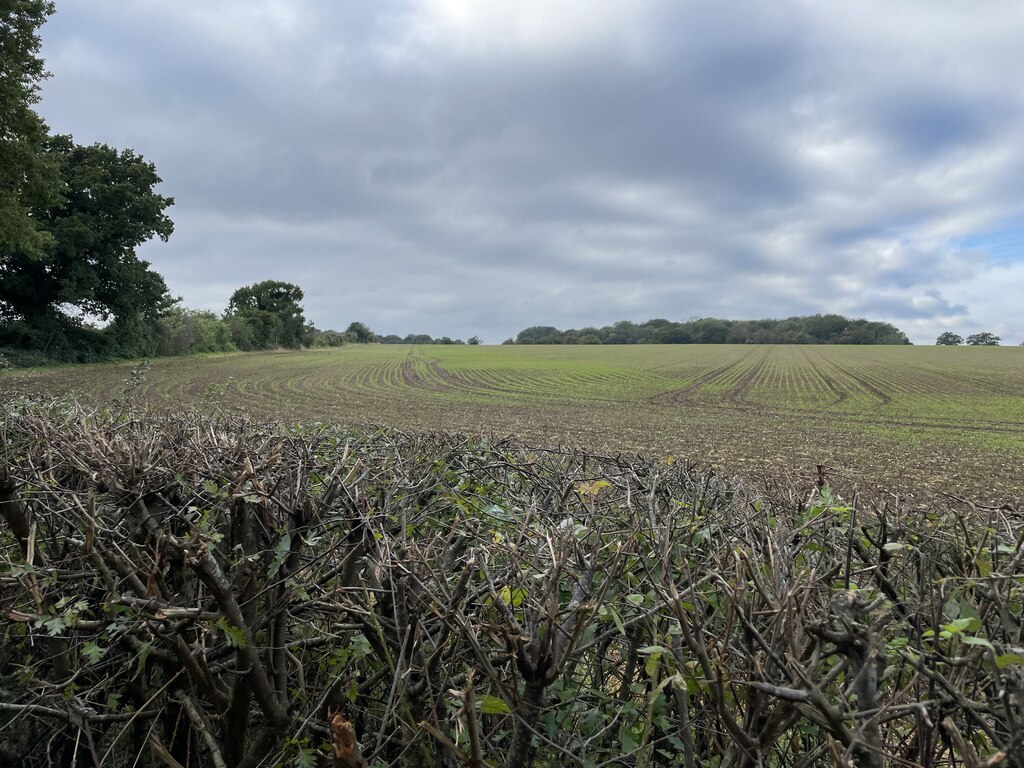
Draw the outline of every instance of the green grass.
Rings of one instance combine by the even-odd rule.
[[[1019,475],[1024,466],[1024,348],[985,348],[786,346],[370,346],[322,350],[155,360],[142,392],[156,406],[212,406],[243,411],[259,418],[520,434],[530,439],[684,457],[749,472],[769,472],[813,476],[817,463],[828,464],[837,481],[859,487],[941,490],[1000,501],[1021,498]],[[0,380],[0,390],[42,393],[74,392],[91,402],[111,399],[132,367],[128,364],[105,365],[7,373]]]

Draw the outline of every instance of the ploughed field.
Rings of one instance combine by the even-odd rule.
[[[210,407],[245,413],[259,419],[327,422],[516,435],[531,441],[579,446],[610,452],[643,452],[716,466],[727,472],[813,479],[822,463],[832,484],[848,492],[948,493],[983,502],[1020,502],[1024,493],[1024,348],[994,348],[688,345],[642,346],[410,346],[372,345],[325,350],[244,354],[155,360],[137,392],[155,407]],[[115,364],[9,373],[0,377],[0,391],[44,395],[73,392],[90,402],[116,399],[133,365]]]

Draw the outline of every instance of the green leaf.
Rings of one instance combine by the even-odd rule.
[[[625,596],[625,600],[631,604],[638,607],[643,604],[645,599],[644,595],[640,594],[629,594]]]
[[[141,675],[145,668],[147,659],[151,649],[152,641],[146,641],[140,644],[136,665],[136,668],[131,681],[133,681]]]
[[[660,655],[668,652],[668,649],[663,646],[657,645],[650,645],[638,649],[638,653],[645,655],[651,655],[655,654]]]
[[[479,698],[480,710],[481,714],[494,715],[502,715],[511,713],[510,707],[501,699],[497,697],[489,695],[485,695]]]
[[[244,648],[247,643],[244,632],[240,628],[235,626],[228,622],[226,618],[222,616],[215,625],[224,631],[229,645],[236,648]]]
[[[949,634],[959,634],[965,631],[976,631],[981,628],[981,623],[976,617],[968,617],[955,620],[943,626],[942,629]]]
[[[644,667],[646,673],[650,678],[654,678],[658,668],[662,654],[660,653],[652,653],[647,660]]]
[[[104,649],[95,642],[86,642],[81,649],[81,655],[90,663],[95,664],[103,657]]]
[[[996,656],[995,659],[996,667],[1000,670],[1012,665],[1024,665],[1024,653],[1008,653]]]
[[[624,724],[620,728],[620,732],[619,734],[622,750],[624,754],[629,754],[637,750],[639,743],[632,731],[628,726]]]
[[[300,750],[296,757],[295,762],[296,768],[315,768],[318,764],[317,750],[310,748],[305,748]]]
[[[286,532],[278,542],[275,551],[274,558],[268,570],[268,578],[277,574],[288,555],[290,551],[291,541],[291,536],[290,532]]]
[[[662,655],[669,651],[661,645],[652,645],[638,649],[638,653],[648,656],[647,660],[644,667],[646,674],[653,679],[657,671]]]
[[[608,615],[609,615],[620,632],[624,635],[626,635],[626,631],[622,620],[618,613],[610,606],[606,606]]]
[[[963,643],[967,645],[978,646],[983,646],[989,648],[993,648],[992,644],[987,639],[974,636],[967,635],[960,638]]]
[[[61,634],[67,626],[63,617],[59,616],[51,618],[37,621],[37,626],[46,630],[49,635],[54,637]]]

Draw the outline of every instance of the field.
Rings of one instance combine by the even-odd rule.
[[[1024,469],[1024,348],[997,348],[782,346],[666,346],[574,347],[552,346],[417,347],[370,345],[318,351],[286,352],[156,360],[139,390],[155,407],[205,405],[268,419],[518,435],[533,441],[583,446],[611,452],[636,451],[714,466],[727,472],[812,479],[821,463],[837,487],[864,492],[895,490],[913,494],[941,491],[981,501],[1016,502],[1022,498],[1021,474]],[[109,400],[121,390],[131,363],[11,373],[0,378],[3,391],[42,394],[74,391],[90,402]]]

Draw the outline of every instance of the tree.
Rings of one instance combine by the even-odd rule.
[[[0,0],[0,253],[18,251],[38,257],[50,239],[37,226],[30,211],[55,201],[59,185],[56,167],[51,157],[43,151],[48,132],[46,124],[32,107],[39,100],[39,85],[48,75],[39,56],[40,42],[38,30],[55,9],[50,0]]]
[[[989,332],[980,332],[968,336],[966,340],[966,345],[977,346],[998,346],[1001,340],[1001,338]]]
[[[303,290],[296,285],[280,281],[268,280],[240,288],[230,297],[226,318],[231,326],[234,343],[242,349],[264,349],[276,347],[299,348],[304,341],[306,324],[300,303],[304,297]]]
[[[466,343],[469,345],[479,345],[482,343],[479,336],[474,335],[469,338]]]
[[[376,335],[364,324],[354,320],[349,326],[345,333],[356,343],[369,343],[378,341]]]
[[[946,331],[939,335],[936,340],[935,344],[941,346],[958,346],[964,344],[964,339],[959,335],[950,331]]]
[[[174,303],[161,276],[135,255],[135,248],[155,236],[167,241],[174,224],[164,212],[174,201],[154,191],[160,180],[154,166],[130,150],[118,151],[106,145],[79,146],[68,135],[48,138],[43,148],[58,171],[61,187],[57,201],[42,201],[30,211],[38,232],[46,236],[41,248],[0,246],[0,321],[22,323],[29,331],[29,346],[38,346],[40,338],[70,333],[90,316],[104,322],[113,318],[116,342],[130,341],[131,352],[146,352],[135,343],[141,334],[144,346],[152,344],[152,321]]]
[[[547,326],[532,326],[521,331],[515,339],[515,343],[520,344],[560,344],[564,342],[564,333],[555,327]]]

